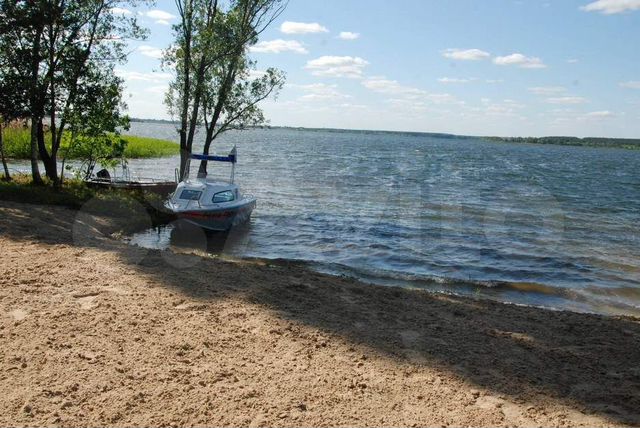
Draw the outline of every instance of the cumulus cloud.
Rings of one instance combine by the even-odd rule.
[[[395,80],[391,80],[383,78],[370,78],[363,81],[362,84],[366,88],[379,93],[387,94],[397,96],[405,96],[411,98],[415,98],[428,95],[426,91],[416,88],[402,85]]]
[[[635,89],[640,89],[640,81],[628,81],[626,82],[621,82],[619,85],[624,88]]]
[[[443,56],[450,59],[461,60],[465,60],[474,61],[487,59],[491,56],[488,52],[478,49],[465,49],[467,50],[459,49],[447,49],[442,52]]]
[[[548,98],[545,100],[547,103],[554,104],[562,104],[567,105],[578,104],[582,104],[587,102],[587,99],[583,98],[584,97],[570,96],[564,96],[562,97],[554,97]]]
[[[534,57],[528,57],[520,53],[515,53],[510,55],[504,56],[499,56],[493,59],[494,63],[498,65],[509,66],[511,65],[516,66],[523,68],[529,68],[533,69],[542,68],[547,68],[540,58]]]
[[[373,91],[394,97],[391,101],[405,100],[402,102],[414,105],[421,103],[429,102],[435,104],[444,104],[455,103],[462,104],[462,102],[457,100],[453,95],[446,93],[430,93],[424,90],[415,87],[407,86],[401,84],[395,80],[392,80],[381,77],[372,77],[361,82],[363,86]]]
[[[474,79],[462,78],[458,78],[442,77],[437,80],[441,83],[449,84],[449,83],[453,84],[458,83],[467,83],[472,81]]]
[[[116,69],[115,72],[116,75],[128,81],[140,81],[147,82],[160,83],[165,82],[173,78],[172,74],[164,72],[144,72],[130,71],[122,69]]]
[[[308,61],[305,67],[308,70],[314,75],[318,76],[337,77],[358,78],[362,77],[363,70],[369,63],[365,60],[359,57],[343,56],[323,56],[316,59]]]
[[[146,11],[142,12],[142,11],[137,12],[139,16],[147,17],[153,20],[156,24],[169,26],[172,20],[176,18],[176,16],[168,12],[158,9],[154,9]]]
[[[325,33],[329,31],[326,27],[323,26],[318,23],[308,23],[287,21],[282,23],[280,27],[280,32],[287,34],[297,34],[320,33]]]
[[[640,0],[598,0],[581,7],[582,11],[593,12],[599,12],[606,15],[622,13],[629,11],[640,10]]]
[[[132,12],[129,10],[125,8],[113,7],[115,8],[110,8],[109,11],[111,14],[118,15],[132,15]]]
[[[345,40],[354,40],[359,38],[360,37],[360,33],[351,32],[345,31],[339,33],[339,38]]]
[[[306,48],[299,42],[294,40],[289,40],[275,39],[277,40],[266,41],[262,41],[251,47],[250,50],[252,52],[265,53],[271,53],[292,52],[300,54],[307,54],[308,52]]]
[[[561,86],[543,86],[541,87],[528,87],[528,91],[536,95],[549,96],[560,94],[566,92],[566,88]]]
[[[162,49],[146,45],[143,45],[138,47],[138,51],[143,55],[149,57],[159,59],[162,57]]]

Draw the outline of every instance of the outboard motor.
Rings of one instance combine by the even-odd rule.
[[[102,169],[96,173],[96,177],[100,180],[105,181],[111,181],[110,173],[109,173],[107,169]]]

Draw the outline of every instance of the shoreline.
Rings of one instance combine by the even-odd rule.
[[[131,247],[109,235],[118,229],[112,219],[96,218],[63,207],[32,205],[2,201],[0,208],[0,241],[3,251],[0,267],[1,347],[7,350],[0,367],[1,406],[6,410],[0,417],[2,425],[270,425],[283,426],[340,425],[607,426],[640,424],[640,318],[595,315],[518,306],[493,301],[366,284],[355,280],[319,273],[286,261],[228,260]]]
[[[640,307],[634,304],[638,300],[627,302],[614,297],[628,291],[636,292],[635,288],[623,288],[603,289],[599,287],[573,288],[562,287],[540,282],[521,281],[466,279],[438,276],[404,274],[397,271],[379,271],[373,272],[338,263],[293,258],[229,255],[224,253],[226,243],[244,239],[243,235],[230,237],[215,235],[208,236],[205,244],[198,233],[175,242],[165,224],[159,224],[149,229],[134,232],[125,236],[123,240],[126,244],[152,250],[170,250],[188,254],[197,254],[210,258],[227,260],[231,259],[266,264],[281,264],[292,265],[321,274],[352,279],[366,285],[390,287],[398,287],[409,290],[463,297],[478,300],[488,299],[495,302],[554,311],[559,311],[608,316],[626,316],[640,319]]]

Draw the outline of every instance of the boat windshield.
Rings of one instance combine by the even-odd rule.
[[[202,193],[201,191],[186,189],[182,191],[180,195],[180,199],[191,200],[199,200]]]
[[[212,203],[230,202],[234,200],[235,198],[234,194],[235,193],[230,190],[226,190],[221,192],[215,193],[212,199]]]

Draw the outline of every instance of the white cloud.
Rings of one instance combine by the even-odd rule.
[[[416,98],[426,96],[427,92],[420,89],[401,85],[396,81],[383,78],[370,78],[363,81],[362,85],[375,92],[397,96],[404,96],[410,98]]]
[[[129,10],[125,8],[113,7],[115,8],[110,8],[109,11],[111,14],[118,15],[132,15],[132,12]]]
[[[598,0],[581,7],[582,10],[590,12],[595,11],[606,15],[622,13],[629,11],[640,10],[640,0]]]
[[[605,111],[598,111],[590,112],[585,114],[584,117],[588,119],[606,119],[611,118],[616,116],[614,113],[608,110],[603,110]]]
[[[549,96],[560,94],[566,92],[566,88],[561,86],[544,86],[542,87],[528,87],[528,91],[536,95]]]
[[[579,62],[579,60],[574,58],[569,58],[571,59],[567,59],[566,62],[570,64],[575,64]]]
[[[534,57],[528,57],[519,53],[515,53],[510,55],[504,56],[499,56],[493,59],[495,64],[500,65],[507,66],[512,65],[517,66],[523,68],[529,68],[533,69],[540,68],[547,68],[540,58]]]
[[[262,41],[251,47],[250,50],[252,52],[265,53],[271,53],[292,52],[300,54],[307,54],[308,52],[306,48],[299,42],[294,40],[290,40],[276,39],[277,40],[266,41]]]
[[[306,94],[299,98],[305,101],[332,100],[351,98],[350,96],[342,93],[337,90],[337,85],[330,85],[322,83],[314,83],[316,84],[300,85],[290,84],[289,87],[300,89],[306,93]]]
[[[375,92],[389,95],[395,97],[392,101],[397,103],[402,99],[407,104],[416,105],[423,104],[428,101],[434,104],[449,104],[451,103],[464,104],[452,95],[447,93],[430,93],[424,90],[415,87],[405,86],[394,80],[387,79],[382,77],[375,77],[366,79],[362,83],[363,86]]]
[[[307,23],[286,21],[280,25],[280,32],[287,34],[296,34],[319,33],[324,33],[328,32],[328,29],[318,23]]]
[[[160,59],[162,56],[162,49],[146,45],[138,46],[138,50],[142,55],[147,56],[153,58]]]
[[[461,60],[473,60],[471,61],[487,59],[491,56],[488,52],[477,49],[469,49],[465,50],[459,49],[447,49],[442,52],[443,56],[450,59]]]
[[[169,73],[161,72],[149,72],[145,73],[120,69],[116,69],[115,72],[116,75],[128,81],[138,81],[158,83],[162,83],[172,79],[173,75]]]
[[[177,17],[169,12],[157,9],[153,9],[155,10],[151,10],[143,12],[138,12],[139,15],[147,17],[152,19],[156,24],[168,26],[172,24],[169,22]]]
[[[316,59],[308,61],[305,67],[308,70],[314,75],[319,76],[357,78],[361,78],[363,70],[369,63],[365,60],[359,57],[343,56],[323,56]]]
[[[486,78],[485,83],[494,84],[498,83],[502,83],[505,81],[502,79],[487,79]]]
[[[635,89],[640,89],[640,81],[628,81],[626,82],[621,82],[619,85],[624,88]]]
[[[354,40],[359,38],[360,37],[360,33],[351,32],[345,31],[341,32],[340,31],[339,37],[340,39],[347,40]]]
[[[555,97],[547,98],[545,101],[550,104],[565,104],[563,105],[581,104],[586,103],[588,100],[582,97],[572,96],[565,96],[561,97]]]
[[[177,17],[176,16],[168,12],[162,10],[156,9],[152,10],[151,10],[144,12],[144,15],[150,18],[157,20],[161,20],[168,21],[173,19]]]
[[[255,70],[251,69],[250,71],[249,69],[248,75],[249,79],[257,79],[261,78],[266,75],[266,72],[261,70]]]
[[[466,83],[470,82],[475,79],[461,78],[456,78],[444,77],[437,80],[441,83],[449,84],[447,83]]]

